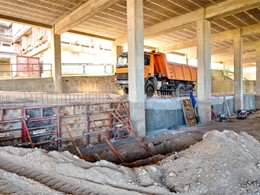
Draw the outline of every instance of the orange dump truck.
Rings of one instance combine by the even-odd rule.
[[[144,70],[145,88],[145,92],[148,97],[152,97],[156,91],[160,94],[169,94],[178,96],[182,96],[189,93],[194,88],[194,84],[197,80],[197,68],[183,64],[174,63],[172,62],[168,62],[166,58],[166,54],[157,52],[158,53],[148,52],[144,52]],[[128,66],[127,64],[128,60],[128,56],[126,52],[122,52],[118,57],[116,72],[116,86],[119,88],[123,88],[124,92],[128,94]]]

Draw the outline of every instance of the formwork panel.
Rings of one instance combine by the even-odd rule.
[[[21,124],[22,109],[20,108],[4,108],[0,109],[0,146],[6,146],[10,145],[12,146],[16,146],[22,143],[22,122]]]
[[[57,106],[47,106],[43,107],[39,106],[41,107],[28,107],[24,108],[25,118],[25,123],[23,127],[23,138],[26,143],[26,141],[28,142],[31,138],[33,145],[38,146],[42,146],[48,144],[53,145],[53,147],[58,147],[57,142],[57,140],[60,136],[60,132],[58,115],[59,115]],[[26,130],[26,128],[29,133],[29,136]]]
[[[65,116],[75,115],[74,114],[74,106],[73,105],[71,106],[61,106],[60,109],[60,113],[64,115]]]
[[[110,108],[110,107],[109,103],[102,103],[100,104],[90,104],[88,108],[88,112],[105,112],[109,110]]]
[[[80,114],[78,115],[82,114],[85,114],[86,116],[86,105],[75,105],[74,108],[74,113],[76,114]]]
[[[22,108],[4,108],[6,109],[2,109],[2,114],[3,114],[1,118],[3,120],[14,120],[19,118],[23,115],[23,111]]]
[[[18,129],[19,131],[22,127],[22,123],[18,121],[17,122],[13,121],[15,122],[10,121],[6,122],[3,121],[3,123],[0,122],[0,131],[8,131],[16,130]]]
[[[62,106],[60,107],[61,119],[61,135],[63,140],[67,141],[71,139],[70,134],[73,138],[74,139],[81,139],[80,144],[85,144],[84,133],[85,135],[87,125],[86,114],[86,105],[84,104],[80,104],[78,105],[70,105]]]
[[[22,107],[0,109],[0,145],[7,144],[3,141],[11,139],[11,142],[21,146],[30,147],[47,146],[54,146],[63,144],[67,145],[73,143],[72,139],[77,140],[77,144],[98,144],[106,141],[104,139],[120,139],[128,136],[124,126],[112,116],[112,111],[117,110],[122,115],[127,115],[129,111],[129,106],[127,102],[123,103],[117,102],[109,102],[105,103],[99,103],[79,104],[55,106],[44,106]],[[11,145],[10,143],[6,145]]]
[[[79,130],[70,131],[70,133],[74,139],[77,138],[83,138],[84,134],[84,129],[77,129]],[[61,127],[62,135],[62,139],[65,140],[69,140],[70,138],[68,133],[65,128],[66,127]]]

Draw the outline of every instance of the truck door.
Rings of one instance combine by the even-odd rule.
[[[152,54],[146,53],[145,52],[144,59],[144,78],[147,78],[151,76],[154,76],[154,59]]]

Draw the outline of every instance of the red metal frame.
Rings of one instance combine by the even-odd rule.
[[[57,149],[62,146],[60,141],[61,137],[59,121],[59,113],[58,106],[35,106],[33,107],[24,107],[23,110],[23,118],[27,117],[26,116],[26,111],[32,109],[39,109],[41,113],[41,115],[40,117],[30,118],[26,118],[28,119],[24,122],[23,123],[22,127],[23,137],[23,143],[26,143],[28,138],[31,144],[36,145],[42,146],[45,145],[52,143],[54,143],[54,140],[43,141],[35,143],[32,142],[32,139],[29,132],[32,130],[40,129],[50,127],[55,127],[56,133],[50,135],[56,135],[57,143]],[[40,126],[28,128],[27,125],[30,122],[42,121],[46,121],[47,120],[55,120],[56,125],[54,124],[55,125]],[[45,117],[43,116],[43,112],[44,108],[52,108],[54,115],[52,116],[47,116]],[[43,135],[38,136],[40,137],[47,136],[45,135],[47,134]]]

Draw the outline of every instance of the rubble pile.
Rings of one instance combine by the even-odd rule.
[[[60,192],[74,194],[136,194],[171,194],[175,193],[184,194],[260,194],[260,143],[252,137],[245,133],[238,134],[232,131],[226,131],[220,132],[216,130],[205,134],[202,141],[179,153],[171,155],[155,164],[134,168],[130,168],[115,164],[102,160],[95,163],[90,163],[80,159],[78,157],[67,152],[60,153],[55,151],[49,152],[39,149],[27,149],[8,147],[4,147],[0,148],[0,193],[8,194],[15,193],[16,190],[26,189],[26,194],[60,194]],[[31,186],[26,188],[21,186]],[[21,190],[19,194],[24,194]]]

